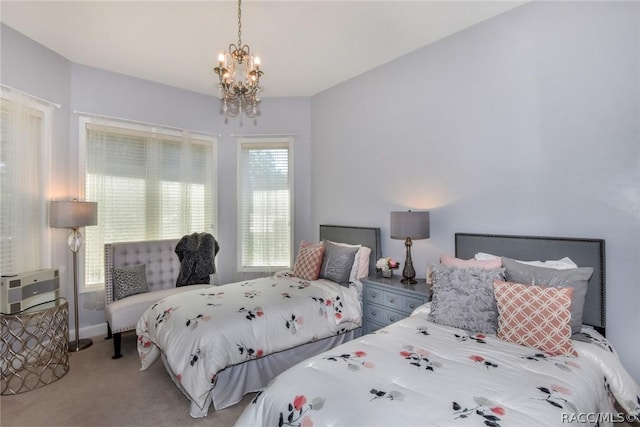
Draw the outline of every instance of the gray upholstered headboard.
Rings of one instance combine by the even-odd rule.
[[[359,244],[371,248],[369,267],[369,275],[374,275],[376,262],[381,256],[381,245],[380,228],[364,227],[338,226],[330,225],[320,225],[320,240],[329,240],[337,242],[352,244]]]
[[[584,308],[583,323],[594,326],[601,332],[605,333],[606,321],[605,300],[606,292],[605,269],[605,241],[601,239],[591,239],[556,237],[499,235],[460,233],[455,233],[455,240],[456,256],[465,259],[472,258],[478,251],[522,260],[549,260],[570,257],[579,267],[592,267],[594,271],[588,285],[588,289]]]

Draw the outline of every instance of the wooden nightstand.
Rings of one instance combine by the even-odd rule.
[[[427,285],[424,279],[417,279],[417,284],[413,285],[401,284],[402,275],[395,275],[391,278],[372,277],[361,279],[364,287],[363,316],[362,335],[367,334],[410,315],[415,308],[431,300],[431,285]]]

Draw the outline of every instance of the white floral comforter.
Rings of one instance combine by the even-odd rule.
[[[625,417],[613,408],[612,395],[628,413],[628,418],[640,417],[640,388],[624,369],[606,339],[592,329],[584,327],[582,340],[573,342],[579,357],[548,356],[534,349],[504,342],[494,337],[430,323],[425,314],[418,313],[374,333],[367,335],[300,363],[274,379],[271,384],[250,403],[238,421],[237,426],[470,426],[543,426],[575,424],[608,425]]]
[[[179,293],[159,301],[144,313],[137,324],[138,350],[143,370],[148,367],[163,353],[169,367],[192,402],[202,408],[215,384],[217,373],[226,367],[350,330],[361,326],[361,283],[352,284],[348,288],[327,280],[306,281],[292,276],[285,271],[270,277]]]

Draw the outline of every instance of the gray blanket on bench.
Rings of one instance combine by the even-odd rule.
[[[215,238],[209,233],[195,233],[183,236],[176,245],[175,251],[180,261],[180,271],[176,281],[176,287],[197,284],[210,284],[210,274],[215,273],[215,266],[214,259],[219,250],[219,245]]]

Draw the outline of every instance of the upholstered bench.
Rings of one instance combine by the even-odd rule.
[[[114,338],[114,359],[122,357],[121,350],[121,333],[126,331],[135,330],[137,322],[144,311],[156,302],[167,296],[177,293],[212,286],[207,284],[176,287],[175,283],[180,271],[180,262],[174,250],[179,239],[150,241],[124,242],[105,244],[104,249],[106,319],[108,327],[108,338]],[[118,288],[119,278],[128,271],[133,275],[142,275],[142,281],[146,281],[146,290],[138,294],[139,290],[128,290],[134,294],[125,296],[127,289]]]

